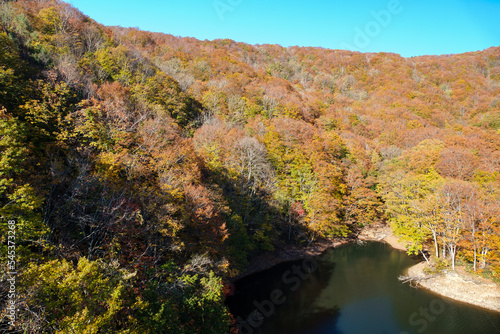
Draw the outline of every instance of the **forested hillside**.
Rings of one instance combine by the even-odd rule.
[[[0,1],[0,232],[0,262],[7,263],[7,220],[17,221],[18,328],[25,332],[126,333],[228,333],[232,319],[224,304],[228,279],[244,269],[249,258],[282,243],[308,243],[324,237],[346,237],[356,235],[360,228],[375,222],[388,222],[416,254],[428,248],[432,257],[452,266],[459,262],[479,274],[500,279],[500,48],[458,55],[403,58],[395,54],[371,54],[325,49],[242,44],[229,40],[203,41],[98,24],[64,2],[53,0]],[[6,295],[8,287],[4,280],[1,294]]]

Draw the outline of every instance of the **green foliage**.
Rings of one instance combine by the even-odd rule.
[[[386,208],[392,228],[395,234],[402,237],[407,246],[409,254],[418,254],[422,249],[423,245],[431,235],[431,231],[424,226],[432,225],[436,217],[429,213],[434,209],[436,199],[435,194],[444,181],[433,168],[426,174],[417,174],[409,173],[399,180],[392,181],[391,187],[384,197]]]
[[[229,236],[225,243],[227,248],[227,253],[230,258],[234,264],[235,268],[238,269],[244,268],[247,263],[248,263],[247,258],[249,253],[252,249],[252,245],[248,235],[245,227],[240,216],[234,214],[229,220],[228,224],[228,228]]]
[[[147,79],[145,83],[134,86],[134,97],[138,100],[144,103],[155,112],[157,116],[168,115],[172,117],[180,126],[185,127],[192,124],[199,115],[200,104],[195,101],[181,91],[178,83],[170,77],[161,72]]]
[[[14,6],[8,1],[2,1],[0,4],[0,25],[2,26],[3,30],[8,32],[12,38],[29,39],[32,27],[28,19],[24,13]]]
[[[428,268],[425,268],[424,271],[429,274],[439,274],[446,270],[450,267],[450,264],[448,260],[441,258],[435,258],[432,263],[432,267]]]
[[[185,275],[178,277],[171,277],[164,284],[157,281],[150,282],[144,291],[144,298],[137,301],[132,307],[137,313],[137,317],[134,321],[134,332],[141,333],[179,333],[183,334],[194,333],[227,333],[230,323],[230,317],[225,306],[222,280],[215,276],[213,272],[209,272],[206,276],[200,278],[198,275]]]
[[[65,260],[57,260],[48,262],[40,266],[32,264],[28,270],[23,274],[23,286],[21,290],[28,306],[43,316],[48,323],[56,332],[63,333],[67,332],[92,333],[113,332],[125,332],[127,317],[124,315],[128,281],[133,276],[124,271],[120,271],[108,265],[82,258],[78,262],[76,268],[70,263]],[[22,317],[30,318],[30,314],[23,314]],[[45,309],[39,309],[42,304]]]
[[[4,32],[0,32],[0,44],[2,47],[2,51],[0,54],[0,108],[3,107],[7,109],[7,111],[20,117],[19,106],[25,102],[33,93],[30,86],[31,82],[27,75],[29,75],[33,72],[21,58],[16,43]]]
[[[59,15],[59,13],[55,7],[47,7],[49,8],[44,8],[38,13],[38,17],[41,21],[41,31],[45,34],[49,35],[53,35],[59,32],[62,28],[62,21]]]
[[[27,130],[16,118],[0,118],[0,149],[1,153],[0,164],[0,215],[3,219],[0,228],[1,237],[0,260],[4,262],[7,255],[7,220],[16,220],[16,232],[18,263],[23,264],[30,260],[34,252],[41,251],[47,246],[45,240],[48,229],[42,220],[41,213],[43,197],[39,196],[30,184],[23,182],[22,178],[26,176],[26,162],[29,151],[26,145]]]
[[[94,106],[85,106],[85,103],[82,103],[82,109],[79,110],[77,114],[71,115],[70,121],[73,126],[67,130],[64,134],[66,141],[74,141],[82,145],[90,147],[94,147],[100,150],[111,151],[116,141],[113,138],[108,126],[104,120],[104,114],[101,108]]]
[[[90,261],[81,257],[76,267],[65,260],[51,261],[39,266],[33,264],[23,273],[21,295],[31,312],[21,314],[21,323],[25,324],[25,330],[40,330],[32,326],[37,322],[30,318],[35,314],[43,318],[56,333],[76,332],[83,333],[216,333],[227,332],[230,322],[230,317],[223,302],[224,298],[222,280],[210,272],[204,277],[199,278],[198,275],[170,276],[164,284],[152,280],[145,289],[141,297],[134,297],[133,284],[136,274],[99,261]]]
[[[489,114],[485,115],[485,117],[480,121],[478,125],[485,126],[490,128],[496,130],[500,129],[500,112],[496,111],[498,112],[493,112]]]
[[[76,94],[70,89],[66,83],[48,83],[40,81],[37,81],[38,91],[41,95],[39,99],[31,100],[21,107],[23,109],[26,119],[33,131],[30,135],[35,142],[39,144],[56,139],[57,135],[64,126],[65,118],[72,110],[73,105],[76,101]]]
[[[186,284],[181,304],[183,309],[181,316],[181,320],[183,324],[183,333],[200,333],[215,334],[227,332],[230,322],[230,317],[223,303],[224,298],[221,278],[216,277],[212,271],[209,275],[198,280],[198,276],[185,276],[180,279]]]

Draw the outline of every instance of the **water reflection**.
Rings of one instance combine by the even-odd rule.
[[[496,313],[449,300],[427,292],[421,289],[415,289],[399,282],[396,278],[407,268],[417,262],[404,253],[393,249],[383,243],[368,243],[364,246],[353,244],[330,250],[318,258],[281,264],[264,272],[249,276],[235,283],[235,295],[227,299],[230,309],[243,325],[241,333],[287,334],[378,333],[402,334],[413,333],[445,334],[450,333],[462,333],[481,334],[500,333],[500,315]]]

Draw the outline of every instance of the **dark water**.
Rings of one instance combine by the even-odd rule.
[[[420,289],[416,289],[398,281],[397,277],[417,261],[404,253],[393,249],[382,243],[370,242],[363,245],[352,244],[329,250],[317,258],[281,264],[266,271],[243,278],[235,283],[236,293],[227,299],[227,304],[242,325],[240,333],[289,334],[406,334],[410,333],[439,334],[453,333],[466,334],[481,334],[500,333],[500,314],[447,299]]]

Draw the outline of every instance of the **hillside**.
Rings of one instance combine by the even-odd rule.
[[[99,24],[60,0],[0,1],[0,217],[0,262],[8,262],[8,230],[15,228],[18,308],[17,324],[25,332],[146,333],[227,333],[233,320],[223,303],[229,289],[225,282],[245,268],[249,259],[284,243],[306,244],[322,238],[355,236],[363,226],[386,221],[412,252],[430,255],[441,265],[465,264],[471,271],[499,280],[500,271],[500,47],[458,55],[405,58],[395,54],[370,54],[336,50],[244,44],[228,40],[204,41]],[[10,290],[3,272],[1,296]]]

